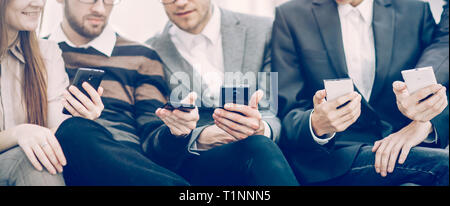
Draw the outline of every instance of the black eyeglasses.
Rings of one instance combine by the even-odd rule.
[[[169,5],[174,3],[178,0],[160,0],[160,2],[164,5]]]
[[[106,5],[115,5],[119,3],[120,3],[121,0],[103,0],[103,3]],[[94,4],[99,0],[79,0],[80,2],[88,4]]]

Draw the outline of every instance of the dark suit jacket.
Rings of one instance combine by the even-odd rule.
[[[376,74],[370,102],[363,100],[361,116],[355,123],[344,132],[338,134],[329,144],[322,146],[314,141],[309,128],[309,120],[313,105],[312,100],[315,92],[324,88],[323,79],[349,78],[347,68],[343,46],[341,29],[337,5],[334,0],[293,0],[277,8],[273,31],[272,69],[279,73],[280,90],[279,94],[280,118],[283,124],[283,133],[280,144],[301,183],[307,183],[325,181],[344,174],[349,170],[361,146],[365,143],[369,144],[399,130],[412,121],[401,114],[396,105],[396,99],[392,89],[392,83],[397,80],[402,80],[401,70],[410,69],[422,64],[418,62],[425,48],[431,45],[439,32],[435,32],[436,28],[428,3],[418,0],[374,0],[373,26],[376,52]],[[432,121],[437,130],[441,146],[448,145],[448,107],[446,111]],[[441,83],[448,86],[448,52],[447,55],[447,67],[442,58],[428,62],[430,57],[421,60],[424,64],[431,65],[442,74],[446,74],[447,78],[440,78]],[[446,46],[448,50],[448,35]],[[432,51],[438,53],[442,51]]]

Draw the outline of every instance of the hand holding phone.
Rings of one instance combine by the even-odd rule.
[[[155,113],[165,124],[170,130],[172,135],[177,136],[175,137],[183,138],[187,136],[191,133],[194,128],[195,130],[199,117],[198,108],[194,106],[197,96],[196,92],[192,92],[179,103],[170,102],[161,108],[158,108]],[[189,110],[184,111],[180,108],[185,108]]]
[[[405,81],[406,82],[397,81],[393,83],[393,90],[395,94],[397,106],[400,112],[405,116],[414,121],[427,122],[429,121],[441,113],[447,107],[448,103],[446,89],[447,88],[437,83],[432,67],[428,67],[424,68],[420,68],[411,70],[402,71],[402,75]]]
[[[324,84],[326,92],[326,97],[327,101],[332,101],[342,96],[352,93],[354,90],[353,82],[351,78],[346,78],[344,79],[334,79],[324,80]]]
[[[84,68],[80,68],[77,72],[74,79],[72,85],[67,89],[71,92],[66,92],[65,96],[64,109],[62,113],[75,116],[81,116],[90,119],[95,119],[99,117],[104,107],[100,97],[103,93],[103,89],[99,87],[101,82],[104,75],[104,71],[100,70]]]
[[[217,108],[214,112],[213,117],[217,126],[225,131],[234,137],[238,140],[241,140],[249,136],[256,135],[265,135],[265,126],[263,121],[262,116],[258,109],[258,105],[264,95],[264,91],[260,90],[253,94],[248,105],[236,104],[235,105],[234,101],[230,104],[225,104],[224,108]]]
[[[179,110],[185,112],[189,112],[197,107],[193,104],[185,104],[187,103],[172,102],[170,101],[166,103],[162,108],[170,111],[177,110]]]
[[[405,70],[401,72],[406,84],[409,94],[413,94],[419,90],[431,85],[436,84],[437,84],[437,81],[432,67],[426,67],[422,68],[418,68],[409,70]]]
[[[314,109],[311,115],[311,126],[316,136],[322,136],[326,134],[331,134],[344,131],[353,124],[354,124],[361,114],[361,104],[362,96],[354,91],[353,83],[351,79],[339,79],[335,80],[324,80],[325,88],[324,90],[317,91],[313,98]]]

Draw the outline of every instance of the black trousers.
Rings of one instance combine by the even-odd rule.
[[[81,118],[70,118],[61,124],[56,134],[67,160],[67,164],[63,169],[63,174],[67,185],[72,186],[184,186],[189,184],[186,180],[167,169],[158,165],[149,159],[142,153],[139,145],[133,143],[121,142],[114,140],[111,133],[101,125],[93,121]]]
[[[221,146],[202,153],[200,156],[191,156],[185,160],[179,170],[173,172],[158,165],[144,155],[139,145],[115,141],[109,131],[96,122],[80,118],[72,118],[65,121],[60,127],[56,135],[62,147],[68,163],[64,168],[64,177],[67,185],[159,185],[163,186],[180,185],[188,185],[187,179],[192,185],[225,185],[294,186],[298,183],[292,170],[277,145],[264,136],[253,136],[241,141]]]
[[[238,186],[242,185],[251,186],[297,186],[299,185],[294,174],[287,161],[278,147],[272,140],[264,136],[252,136],[243,140],[213,148],[205,152],[202,152],[200,156],[194,156],[185,160],[178,173],[188,180],[192,185],[209,186]]]

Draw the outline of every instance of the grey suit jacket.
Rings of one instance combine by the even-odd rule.
[[[227,10],[221,9],[221,29],[224,60],[224,67],[225,73],[230,72],[240,72],[244,74],[248,73],[258,77],[258,72],[271,72],[271,45],[270,47],[271,38],[272,20],[269,18],[259,17],[232,12]],[[146,43],[153,47],[159,55],[164,65],[166,78],[172,90],[177,89],[184,90],[183,94],[187,94],[191,91],[195,91],[201,97],[207,87],[204,83],[201,87],[193,87],[194,83],[202,82],[201,77],[185,59],[181,55],[177,50],[171,39],[169,32],[170,28],[175,25],[169,21],[162,33],[148,40]],[[251,92],[261,89],[265,91],[265,96],[260,103],[260,111],[263,117],[270,127],[272,132],[272,140],[278,141],[281,128],[280,120],[276,117],[277,111],[277,94],[268,91],[277,91],[276,75],[271,75],[272,82],[269,81],[269,75],[261,75],[255,80],[260,82],[260,84],[254,81],[247,82],[251,88]],[[201,100],[199,98],[196,104],[203,105],[200,109],[200,120],[198,124],[198,128],[193,131],[191,140],[188,146],[188,149],[196,140],[205,127],[213,124],[212,114],[213,108],[203,106],[212,104],[211,100],[206,98]],[[181,72],[188,77],[189,81],[178,81],[182,78],[176,74]],[[232,78],[225,76],[225,84],[232,83]],[[240,83],[246,83],[241,76]]]

